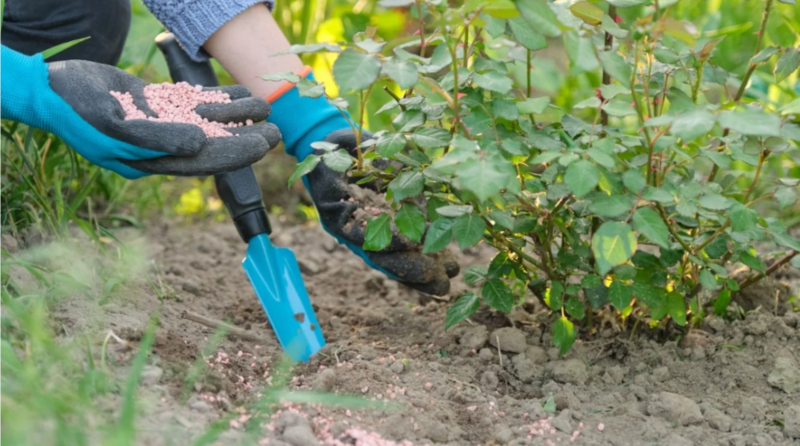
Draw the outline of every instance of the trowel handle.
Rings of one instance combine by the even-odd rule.
[[[236,227],[242,239],[247,243],[254,236],[264,233],[271,234],[271,227],[267,216],[260,189],[251,166],[232,171],[216,174],[215,181],[218,193],[233,218]],[[197,62],[192,60],[180,45],[175,36],[165,31],[156,37],[156,45],[164,54],[173,82],[185,81],[193,85],[218,86],[219,82],[209,61]]]

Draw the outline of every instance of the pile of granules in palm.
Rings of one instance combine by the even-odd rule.
[[[229,137],[234,135],[225,128],[240,127],[246,124],[233,122],[225,123],[207,120],[195,112],[196,107],[203,104],[222,103],[230,103],[231,99],[228,94],[220,91],[204,91],[200,85],[193,86],[185,82],[173,83],[149,84],[144,87],[143,93],[148,105],[152,111],[156,113],[157,117],[148,116],[134,104],[132,94],[125,92],[112,91],[109,93],[119,101],[125,113],[125,120],[144,119],[160,122],[193,124],[202,128],[207,137]],[[247,125],[251,125],[252,121],[248,120]]]

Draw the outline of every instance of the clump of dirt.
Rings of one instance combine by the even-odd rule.
[[[420,294],[378,274],[316,227],[283,227],[277,221],[272,238],[277,244],[293,248],[328,345],[307,364],[298,365],[290,388],[356,395],[369,402],[387,404],[386,408],[342,409],[312,405],[286,405],[267,422],[260,444],[280,445],[407,445],[438,444],[553,445],[561,443],[580,445],[794,445],[800,438],[798,399],[800,388],[800,315],[790,311],[777,317],[769,307],[754,311],[744,320],[731,323],[712,317],[702,332],[666,342],[605,330],[594,340],[578,342],[564,359],[552,345],[550,329],[524,313],[510,318],[487,311],[445,332],[446,301],[419,306]],[[194,439],[221,416],[233,417],[219,443],[236,444],[245,437],[245,425],[252,414],[239,406],[256,398],[270,383],[280,351],[240,263],[246,249],[231,223],[216,223],[190,230],[176,225],[153,225],[147,235],[150,255],[165,273],[161,279],[177,293],[173,299],[159,300],[146,280],[131,281],[127,289],[93,312],[86,309],[99,304],[78,296],[60,304],[72,327],[90,327],[83,319],[98,312],[120,337],[140,332],[154,310],[160,313],[157,349],[150,365],[164,369],[163,376],[152,370],[142,391],[149,411],[137,423],[149,432],[141,444],[174,444],[174,439]],[[262,344],[228,339],[218,346],[208,346],[215,330],[180,317],[186,309],[214,318],[229,320],[270,341]],[[176,396],[185,390],[186,372],[200,357],[212,373],[199,380],[186,404]],[[489,262],[495,252],[482,245],[456,256],[463,266]],[[450,298],[469,290],[457,276]],[[115,350],[108,352],[124,365],[128,358]],[[523,307],[534,310],[539,304],[534,301]]]
[[[392,216],[394,212],[390,204],[386,199],[384,194],[375,191],[371,189],[354,184],[348,184],[347,189],[350,197],[347,201],[359,204],[358,207],[351,215],[350,220],[346,225],[355,225],[361,227],[366,227],[368,221],[377,217],[384,213]]]

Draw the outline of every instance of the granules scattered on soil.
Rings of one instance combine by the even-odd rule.
[[[156,113],[158,117],[148,116],[134,104],[132,94],[125,92],[112,91],[109,93],[119,101],[125,113],[125,120],[145,119],[158,122],[194,124],[202,128],[207,137],[229,137],[234,135],[225,129],[227,127],[241,127],[246,124],[233,122],[223,123],[209,120],[196,113],[195,108],[201,104],[224,103],[230,103],[231,99],[228,94],[221,91],[204,91],[200,85],[193,86],[185,82],[173,83],[149,84],[144,87],[143,93],[149,107]],[[246,125],[252,125],[252,121],[248,120]]]

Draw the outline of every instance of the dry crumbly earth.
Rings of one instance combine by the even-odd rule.
[[[376,273],[317,227],[276,227],[272,238],[277,245],[291,247],[297,255],[310,294],[329,345],[308,364],[299,365],[289,387],[357,395],[370,400],[394,403],[393,409],[349,410],[315,406],[284,405],[253,444],[277,446],[431,444],[466,445],[708,445],[735,446],[800,444],[800,314],[782,308],[776,317],[772,306],[759,308],[746,319],[729,325],[716,318],[679,344],[669,339],[630,338],[608,327],[595,338],[578,341],[566,358],[559,358],[550,343],[549,328],[538,325],[537,303],[526,304],[508,318],[485,310],[445,333],[443,324],[447,303],[425,297]],[[151,271],[173,295],[161,301],[141,274],[106,302],[73,296],[57,306],[61,337],[93,332],[99,340],[109,330],[135,346],[154,311],[161,315],[153,353],[143,374],[140,392],[137,443],[143,445],[185,445],[225,416],[235,416],[214,444],[236,445],[248,438],[244,427],[250,415],[245,408],[269,384],[280,353],[262,310],[240,265],[245,248],[231,223],[205,223],[191,228],[173,224],[153,224],[145,235],[128,234],[126,238],[146,246]],[[266,340],[262,343],[229,338],[202,359],[210,369],[185,402],[181,398],[187,371],[202,355],[214,330],[181,317],[184,310],[231,322]],[[491,259],[491,249],[482,247],[458,255],[462,268]],[[107,353],[116,364],[129,364],[136,350],[112,341]],[[102,403],[109,413],[118,415],[120,399],[113,397]],[[459,296],[466,288],[460,276],[455,279],[451,297]],[[797,294],[797,271],[790,271],[779,279],[789,281]],[[774,290],[761,288],[759,292],[774,298]]]

